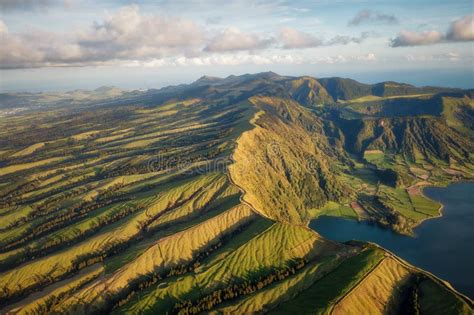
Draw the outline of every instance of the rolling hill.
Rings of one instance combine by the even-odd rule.
[[[309,221],[323,214],[373,222],[408,236],[424,220],[439,216],[439,204],[425,197],[419,187],[474,179],[474,102],[470,91],[432,87],[418,87],[390,81],[372,85],[341,78],[286,77],[271,72],[221,78],[205,76],[190,84],[143,91],[125,91],[108,87],[89,92],[1,95],[0,133],[0,313],[25,314],[65,313],[74,314],[172,314],[223,313],[380,314],[385,313],[472,314],[473,301],[452,288],[450,284],[408,263],[375,244],[359,242],[338,243],[324,238],[308,227]]]

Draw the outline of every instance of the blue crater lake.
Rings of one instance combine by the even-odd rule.
[[[449,281],[458,291],[474,299],[474,183],[457,183],[444,187],[428,187],[424,189],[424,195],[443,204],[442,217],[424,221],[421,225],[414,229],[416,236],[412,237],[400,235],[373,223],[362,222],[334,217],[323,216],[310,222],[308,226],[326,238],[337,241],[357,240],[374,242],[396,254],[412,264],[430,272],[445,280]]]

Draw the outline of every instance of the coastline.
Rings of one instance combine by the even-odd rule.
[[[400,245],[403,248],[410,248],[410,242],[415,242],[419,245],[426,241],[426,232],[430,231],[436,233],[437,228],[444,226],[444,221],[438,221],[437,223],[431,224],[424,229],[414,230],[415,233],[421,237],[421,243],[418,242],[416,237],[410,237],[410,239],[405,240],[401,239],[393,241],[386,241],[385,232],[381,231],[379,232],[383,234],[374,233],[368,234],[370,236],[361,236],[367,227],[362,228],[362,234],[358,234],[358,228],[354,227],[355,231],[353,234],[349,233],[341,238],[341,240],[358,239],[358,237],[363,237],[364,241],[361,242],[373,243],[387,251],[391,251],[384,246],[396,251],[400,256],[393,254],[401,260],[409,259],[417,265],[408,264],[414,268],[416,268],[429,274],[439,282],[443,283],[451,289],[457,292],[459,296],[463,296],[464,300],[468,299],[472,306],[472,286],[467,282],[458,277],[459,272],[452,272],[450,268],[445,275],[444,271],[444,267],[439,264],[426,264],[426,259],[418,261],[415,255],[410,254],[410,249],[399,251]],[[464,209],[463,212],[459,212],[455,211],[457,208],[455,201],[461,198],[460,201],[464,200],[461,196],[471,196],[472,186],[474,182],[470,180],[468,181],[458,181],[452,182],[446,185],[437,185],[439,186],[429,185],[424,187],[429,187],[440,188],[440,195],[435,195],[436,199],[429,198],[430,200],[434,200],[440,204],[439,209],[439,214],[436,218],[440,218],[447,215],[446,219],[447,225],[454,220],[460,220],[464,222],[464,216],[460,216],[460,214],[466,215],[470,213],[470,205],[463,202],[463,206],[459,209]],[[337,221],[328,221],[328,227],[324,229],[325,224],[319,226],[316,230],[317,232],[320,227],[322,232],[330,234],[323,234],[327,237],[330,237],[335,234],[334,231],[337,230]],[[462,243],[450,242],[445,243],[462,250]],[[395,233],[402,237],[408,235],[399,233],[385,226],[384,231]],[[457,186],[452,188],[452,193],[443,189],[450,186]],[[469,292],[469,295],[457,290],[462,288],[465,292]],[[462,265],[463,270],[467,270],[465,262]],[[455,283],[461,287],[454,287],[451,281]],[[436,270],[436,274],[443,275],[439,277],[432,273]],[[347,228],[351,229],[352,224],[348,224]],[[427,199],[430,194],[425,192]],[[345,219],[340,217],[335,217],[335,219]],[[423,268],[427,268],[433,271],[428,271]],[[443,278],[447,278],[451,280],[443,280]],[[449,246],[445,246],[442,248],[449,248]],[[342,228],[347,227],[344,224]],[[451,196],[450,200],[447,199]],[[421,225],[421,221],[418,225]],[[472,235],[468,233],[467,235]],[[418,267],[419,265],[423,267]]]
[[[445,184],[438,184],[432,183],[425,185],[420,186],[420,192],[421,196],[429,200],[436,201],[439,205],[437,211],[437,215],[429,217],[424,218],[416,222],[410,227],[412,231],[406,232],[399,231],[392,229],[390,225],[384,225],[379,222],[368,219],[357,219],[357,221],[362,222],[369,222],[371,221],[383,228],[392,231],[397,234],[404,236],[408,236],[413,238],[416,237],[415,229],[421,226],[424,222],[428,220],[439,219],[443,217],[443,212],[445,205],[441,202],[437,200],[433,199],[425,194],[424,189],[429,188],[445,188],[451,185],[459,184],[464,183],[470,183],[474,184],[474,179],[471,180],[467,179],[468,180],[462,179],[464,180],[456,180],[449,182]],[[309,219],[305,226],[309,228],[311,221],[316,220],[320,217],[319,216]],[[338,218],[350,220],[354,220],[353,218],[342,216],[334,216]]]
[[[430,200],[432,200],[440,204],[440,206],[438,209],[438,216],[428,217],[420,220],[417,224],[413,226],[413,230],[414,229],[418,227],[424,222],[428,220],[443,218],[443,211],[445,207],[445,205],[441,202],[430,197],[425,194],[424,190],[427,188],[445,188],[451,185],[466,183],[469,183],[474,184],[474,179],[472,180],[458,180],[450,182],[445,185],[440,184],[440,185],[433,184],[427,185],[425,185],[420,188],[420,192],[422,196]]]
[[[437,214],[436,216],[428,217],[422,219],[414,224],[412,228],[412,237],[415,235],[414,230],[419,227],[423,223],[428,220],[437,219],[439,219],[443,217],[443,212],[445,205],[442,203],[427,196],[424,191],[425,188],[433,187],[437,188],[441,188],[449,186],[450,185],[454,183],[450,183],[444,186],[442,185],[425,185],[420,188],[420,193],[425,199],[436,201],[440,205],[438,209],[437,210]]]
[[[411,237],[417,236],[414,232],[415,229],[421,226],[424,222],[428,220],[439,219],[443,217],[443,211],[445,207],[443,203],[428,196],[426,194],[424,190],[427,188],[445,188],[451,185],[459,184],[464,183],[474,183],[474,179],[464,179],[460,180],[452,180],[447,183],[443,183],[435,184],[437,183],[432,183],[425,185],[419,186],[421,196],[425,198],[436,202],[440,204],[439,208],[437,209],[438,215],[424,218],[416,222],[411,228],[413,232],[407,234],[394,231],[402,235],[407,235]]]

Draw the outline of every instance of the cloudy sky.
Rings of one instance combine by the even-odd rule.
[[[177,0],[147,1],[107,0],[103,1],[83,0],[0,0],[0,91],[41,90],[63,90],[79,88],[93,88],[103,85],[115,85],[126,88],[154,88],[171,84],[191,82],[204,74],[222,76],[271,70],[285,75],[339,76],[350,77],[366,82],[396,80],[422,85],[442,85],[474,88],[474,9],[472,0],[355,0],[269,1],[265,0],[209,1]]]

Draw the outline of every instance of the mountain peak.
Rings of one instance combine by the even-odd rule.
[[[204,75],[197,80],[193,83],[213,83],[222,80],[222,78],[212,76]]]
[[[257,73],[256,76],[266,78],[273,78],[280,77],[280,75],[272,71],[267,71],[269,72],[265,72]]]

